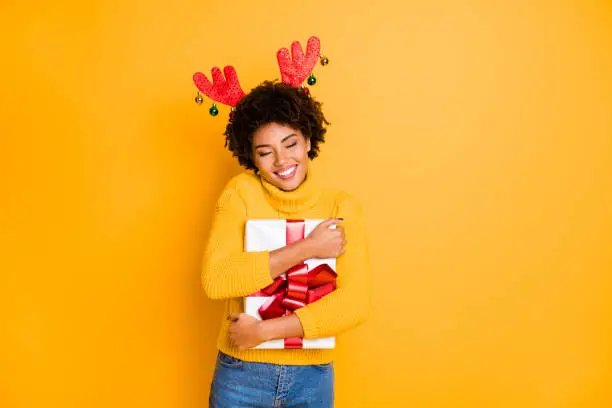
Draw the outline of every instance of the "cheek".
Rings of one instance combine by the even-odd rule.
[[[252,161],[257,169],[260,170],[262,169],[262,165],[261,161],[257,155],[253,155],[252,157]]]
[[[254,156],[253,161],[258,169],[263,172],[270,172],[270,170],[271,166],[269,158],[270,156],[261,157],[257,156]]]
[[[302,159],[305,157],[307,157],[308,151],[306,144],[302,144],[297,146],[293,149],[292,156],[296,158]]]

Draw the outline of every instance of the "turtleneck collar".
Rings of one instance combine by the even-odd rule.
[[[297,213],[308,209],[314,206],[322,191],[316,187],[316,181],[313,176],[312,166],[309,166],[305,179],[300,186],[291,191],[285,191],[270,183],[263,177],[258,175],[262,185],[266,197],[269,203],[278,211],[288,213]]]

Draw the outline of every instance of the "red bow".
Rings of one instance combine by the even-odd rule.
[[[337,273],[327,264],[322,264],[309,271],[306,263],[299,263],[286,272],[286,278],[282,276],[277,277],[271,285],[249,296],[259,296],[270,297],[258,310],[261,317],[265,320],[291,314],[295,310],[315,301],[335,290]],[[287,220],[286,238],[287,246],[304,238],[304,220]],[[302,338],[286,338],[285,343],[285,348],[302,348]]]

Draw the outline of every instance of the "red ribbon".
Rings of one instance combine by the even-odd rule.
[[[307,265],[303,262],[294,266],[286,272],[286,278],[282,276],[277,277],[271,285],[249,296],[263,296],[270,297],[258,310],[261,317],[265,320],[292,314],[296,310],[319,299],[335,290],[337,273],[327,264],[322,264],[309,271]],[[304,239],[304,220],[287,220],[286,227],[286,241],[288,245]],[[286,338],[284,342],[285,348],[294,349],[303,347],[302,338],[296,337],[294,338]]]

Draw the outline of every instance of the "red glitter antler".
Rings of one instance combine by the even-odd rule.
[[[246,95],[240,85],[238,79],[237,74],[233,66],[225,66],[224,70],[225,78],[218,67],[215,67],[211,70],[213,82],[211,83],[203,73],[198,72],[193,75],[193,80],[197,88],[204,94],[215,101],[232,107],[236,106],[241,99]]]
[[[317,37],[313,36],[308,39],[306,56],[304,56],[301,44],[297,41],[293,42],[291,47],[292,53],[290,58],[288,48],[283,48],[278,50],[277,55],[278,64],[281,72],[282,82],[298,88],[311,73],[319,59],[320,53],[320,41]]]

